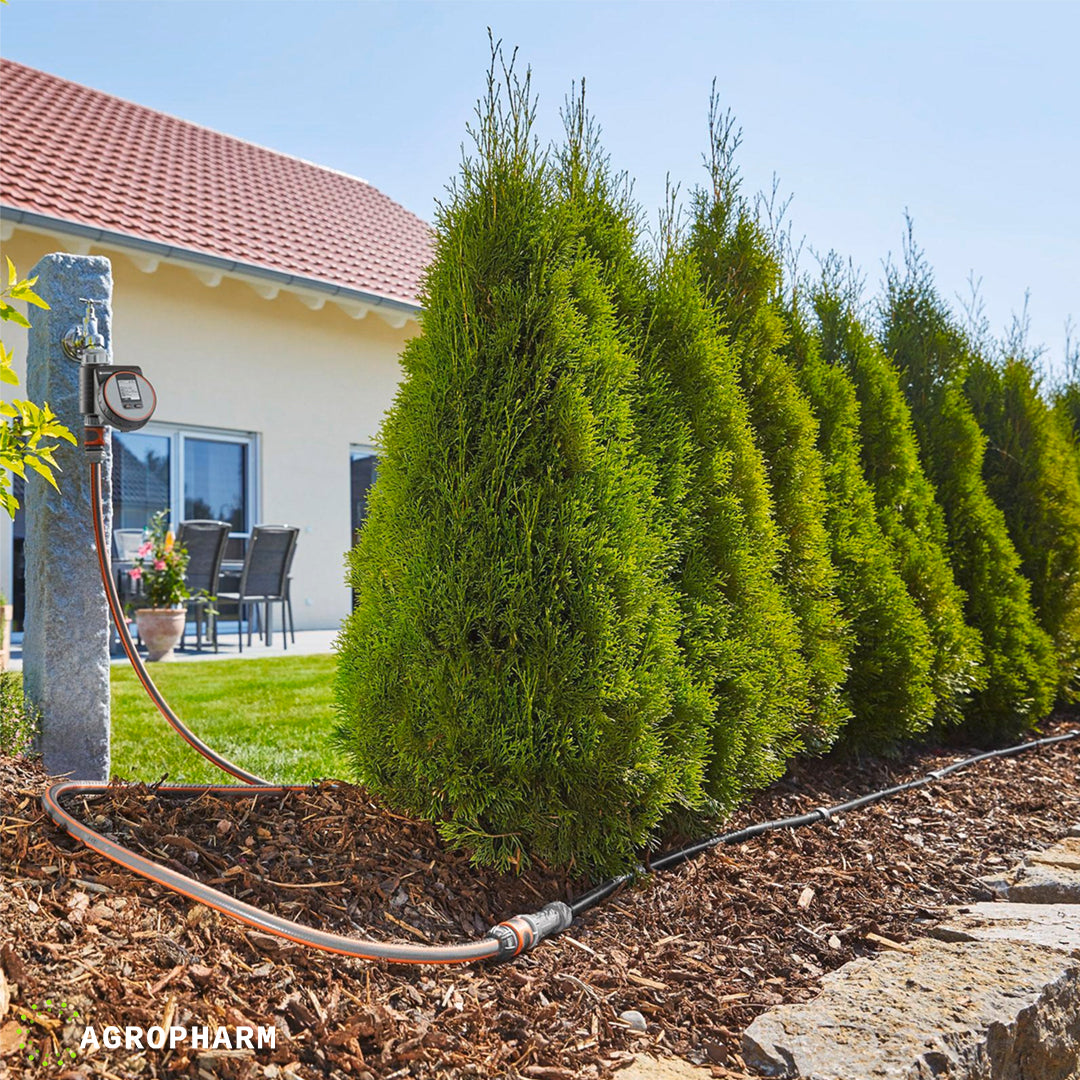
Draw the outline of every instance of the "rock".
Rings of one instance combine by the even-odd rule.
[[[1012,902],[1032,904],[1080,904],[1080,872],[1058,867],[1037,864],[1020,869],[1016,881],[1008,887],[1004,897]]]
[[[696,1067],[681,1059],[673,1058],[658,1058],[643,1055],[636,1058],[627,1066],[619,1069],[615,1076],[620,1080],[705,1080],[712,1076],[711,1069]]]
[[[1041,865],[1062,868],[1075,871],[1080,871],[1080,839],[1066,838],[1042,851],[1032,853],[1024,857],[1024,862],[1029,865]]]
[[[1080,904],[1080,838],[1068,837],[1042,851],[1027,853],[1020,864],[1009,872],[980,879],[997,897],[1016,903],[1039,904]]]
[[[1080,1066],[1080,961],[1055,948],[1019,940],[974,940],[959,942],[921,940],[907,953],[889,952],[851,962],[822,980],[822,994],[811,1003],[780,1006],[757,1018],[743,1034],[743,1056],[748,1065],[771,1077],[808,1076],[842,1080],[921,1080],[942,1076],[961,1080],[1068,1080]]]
[[[949,919],[928,931],[930,936],[944,941],[993,941],[997,940],[1020,941],[1047,947],[1072,955],[1080,956],[1080,905],[1064,904],[1049,905],[1000,902],[974,904],[954,911]]]
[[[632,1030],[644,1032],[647,1031],[647,1021],[641,1012],[634,1010],[626,1010],[620,1014],[619,1020],[628,1025]]]
[[[1080,823],[1071,827],[1068,831],[1067,836],[1070,837],[1080,837]]]

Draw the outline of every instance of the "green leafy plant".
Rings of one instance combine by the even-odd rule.
[[[138,550],[133,566],[128,572],[132,580],[141,580],[143,595],[149,606],[155,608],[179,607],[191,595],[185,580],[189,557],[185,548],[175,542],[174,534],[169,528],[169,510],[161,510],[153,515],[144,532],[144,541]]]
[[[963,387],[988,444],[982,470],[989,491],[1004,514],[1011,538],[1020,556],[1022,572],[1032,586],[1031,597],[1042,626],[1053,638],[1059,666],[1058,692],[1065,700],[1075,700],[1080,691],[1080,482],[1071,441],[1043,397],[1031,360],[1018,348],[998,364],[981,355],[972,360]]]
[[[673,806],[699,804],[706,749],[705,704],[683,670],[677,644],[679,609],[665,574],[672,558],[658,521],[651,471],[636,452],[630,401],[635,362],[622,343],[608,291],[554,188],[553,169],[535,143],[530,85],[494,60],[472,134],[475,146],[437,215],[434,257],[427,271],[421,333],[402,352],[404,378],[380,434],[380,468],[369,498],[369,516],[347,563],[357,602],[340,635],[336,692],[339,743],[359,779],[398,805],[438,822],[441,834],[481,863],[508,868],[536,859],[606,874],[632,865],[657,824]]]
[[[935,488],[945,516],[951,561],[956,581],[966,594],[965,617],[981,633],[985,662],[986,684],[965,703],[965,733],[991,742],[1010,737],[1042,720],[1052,707],[1058,676],[1052,640],[1040,626],[1031,602],[1029,583],[1020,572],[1020,559],[1009,535],[1004,515],[991,498],[983,476],[986,440],[961,389],[973,354],[972,345],[940,297],[921,251],[914,244],[909,230],[903,269],[890,265],[883,309],[883,347],[895,361],[914,421],[922,465]]]
[[[826,521],[831,558],[839,573],[837,593],[854,636],[845,691],[854,715],[841,736],[850,746],[877,751],[894,749],[900,742],[926,729],[932,721],[935,699],[930,677],[934,649],[929,630],[898,569],[896,552],[879,524],[872,490],[862,470],[859,410],[854,388],[846,372],[822,358],[819,338],[806,323],[797,305],[789,314],[791,330],[786,351],[799,373],[800,383],[818,418],[818,446],[824,463]]]
[[[768,469],[776,524],[779,534],[778,573],[798,622],[801,650],[809,677],[810,718],[802,735],[810,749],[828,748],[852,713],[842,693],[852,641],[837,595],[838,575],[830,556],[826,525],[824,466],[817,444],[817,420],[784,354],[785,328],[774,304],[779,289],[780,267],[766,235],[740,189],[741,182],[734,158],[741,138],[730,113],[722,115],[714,91],[709,116],[710,152],[707,162],[710,184],[693,192],[690,246],[737,369],[749,407],[750,422],[757,448]]]
[[[672,208],[663,217],[666,239],[651,261],[642,253],[640,213],[623,178],[612,174],[596,125],[585,109],[584,88],[572,95],[564,114],[566,138],[559,154],[559,181],[569,209],[611,289],[625,339],[639,361],[632,399],[640,452],[655,469],[662,522],[674,545],[670,576],[682,610],[679,642],[693,677],[710,693],[710,757],[705,780],[713,812],[729,809],[742,793],[779,775],[796,749],[809,712],[806,665],[799,651],[798,627],[775,572],[780,548],[764,464],[754,440],[735,364],[701,288],[697,265],[677,236]]]
[[[13,517],[20,504],[12,491],[12,474],[26,479],[28,468],[39,474],[56,489],[55,471],[60,471],[53,455],[59,444],[49,440],[62,439],[74,445],[77,441],[68,428],[59,422],[46,403],[39,406],[28,400],[14,399],[10,401],[0,401],[0,416],[5,418],[0,424],[0,504]],[[10,301],[19,300],[46,310],[50,306],[32,290],[37,277],[19,280],[15,265],[7,258],[8,283],[0,292],[0,319],[28,329],[31,323]],[[13,353],[0,341],[0,383],[18,385],[18,376],[13,369]]]
[[[944,515],[920,462],[913,420],[894,366],[862,324],[857,313],[859,285],[834,256],[825,260],[821,280],[811,292],[823,360],[842,369],[850,379],[858,401],[862,469],[872,489],[880,528],[892,544],[900,574],[928,626],[933,644],[930,677],[936,704],[935,713],[938,724],[950,725],[961,720],[964,703],[984,682],[980,633],[964,621],[965,594],[956,583],[948,553],[948,540]]]
[[[32,750],[40,730],[40,713],[24,697],[22,678],[18,672],[0,672],[0,754],[11,756],[26,754]]]

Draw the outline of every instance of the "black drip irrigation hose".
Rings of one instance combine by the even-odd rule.
[[[533,913],[515,916],[493,927],[483,939],[459,945],[419,946],[358,939],[318,930],[266,912],[139,855],[86,825],[60,804],[64,796],[100,796],[108,791],[107,782],[64,781],[53,785],[42,795],[42,807],[51,820],[76,840],[136,874],[260,930],[320,950],[357,958],[411,964],[448,964],[512,958],[567,928],[573,920],[647,872],[669,869],[721,845],[741,843],[768,832],[811,825],[938,781],[953,773],[987,759],[1005,757],[1080,737],[1080,730],[1075,730],[972,756],[908,782],[798,816],[768,821],[696,842],[653,859],[649,867],[643,866],[598,885],[568,905],[558,900]],[[195,751],[243,784],[237,785],[154,785],[156,795],[187,797],[208,794],[219,797],[244,797],[309,791],[308,785],[273,785],[227,760],[197,738],[169,706],[154,683],[132,641],[109,566],[102,519],[100,465],[91,462],[91,494],[98,559],[109,607],[125,652],[148,695],[171,726]]]

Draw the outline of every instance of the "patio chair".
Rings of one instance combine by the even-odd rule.
[[[213,604],[220,578],[222,561],[232,525],[228,522],[202,519],[191,519],[180,523],[177,538],[177,544],[187,549],[189,558],[185,581],[192,595],[187,602],[188,614],[194,612],[196,628],[196,650],[202,651],[202,627],[205,619],[207,630],[207,637],[213,641],[214,651],[218,651],[217,627]],[[186,625],[181,641],[183,647],[186,634]]]
[[[113,530],[113,541],[117,560],[123,562],[133,561],[137,557],[138,549],[142,545],[144,533],[142,529],[134,528],[119,528]]]
[[[113,569],[122,608],[126,610],[129,604],[137,600],[143,594],[140,585],[131,578],[127,571],[136,558],[145,535],[142,528],[119,528],[113,530],[113,542],[116,564]],[[115,629],[110,630],[110,649],[117,652],[120,647],[120,640]],[[136,628],[136,639],[141,646],[141,636]]]
[[[223,592],[218,594],[220,600],[236,604],[239,647],[241,652],[243,647],[243,620],[245,608],[262,604],[264,615],[260,629],[268,646],[272,640],[272,603],[281,603],[283,643],[287,650],[288,628],[292,621],[289,582],[289,575],[299,532],[298,527],[266,525],[256,525],[251,532],[237,592]],[[252,622],[249,614],[248,623],[248,642],[250,647],[252,637]]]

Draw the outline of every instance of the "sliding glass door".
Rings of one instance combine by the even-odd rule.
[[[112,432],[114,456],[113,495],[114,528],[143,528],[155,512],[168,508],[174,527],[182,520],[205,519],[228,521],[233,535],[246,535],[257,519],[257,438],[254,434],[155,425],[134,433]]]

